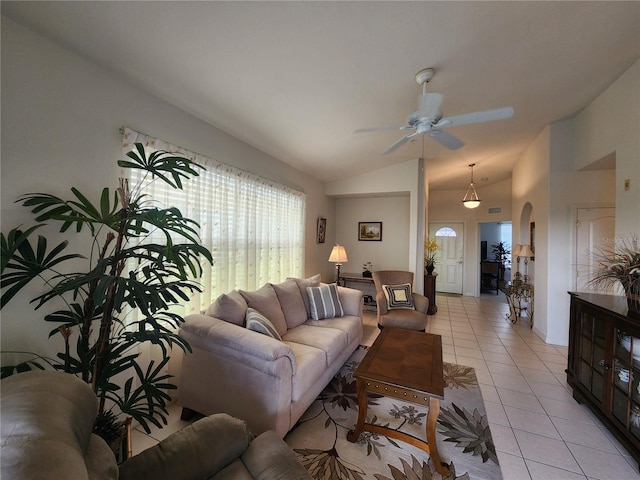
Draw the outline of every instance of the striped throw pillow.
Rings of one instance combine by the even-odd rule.
[[[307,287],[307,293],[309,298],[311,318],[315,320],[327,319],[344,316],[344,312],[338,296],[337,288],[336,284],[331,284],[327,285],[321,285],[317,287]]]
[[[392,285],[383,285],[383,289],[387,302],[389,310],[394,309],[408,309],[415,310],[412,297],[411,284],[407,283],[406,284]]]
[[[252,308],[248,308],[245,317],[247,329],[266,335],[280,341],[283,340],[272,323],[258,311]]]

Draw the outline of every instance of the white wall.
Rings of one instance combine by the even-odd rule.
[[[575,118],[576,153],[575,162],[576,171],[613,152],[616,154],[616,178],[615,182],[616,202],[616,234],[640,234],[640,136],[640,59],[632,66],[610,87]],[[630,191],[624,191],[624,179],[630,179]]]
[[[128,126],[205,155],[303,191],[307,194],[305,262],[308,275],[327,269],[327,260],[334,237],[330,231],[326,244],[316,244],[316,218],[321,215],[333,222],[334,200],[325,196],[323,184],[128,83],[118,76],[97,66],[2,17],[2,126],[2,174],[1,179],[2,231],[6,232],[19,224],[30,225],[34,223],[28,210],[13,203],[18,195],[29,192],[45,192],[67,196],[72,185],[94,199],[103,186],[116,186],[119,173],[116,160],[122,157],[120,126]],[[47,338],[50,327],[41,320],[45,312],[35,312],[26,300],[33,297],[27,294],[15,298],[2,312],[2,350],[19,349],[43,352],[57,350]]]
[[[535,296],[535,331],[548,343],[566,345],[568,341],[569,297],[566,292],[572,288],[575,268],[573,267],[576,211],[577,207],[611,205],[616,206],[616,233],[640,233],[640,188],[640,62],[636,62],[625,74],[573,119],[551,125],[545,128],[525,152],[513,171],[513,227],[514,243],[526,243],[528,230],[522,222],[523,209],[533,206],[532,218],[536,223],[536,260],[529,263],[529,270],[534,278]],[[616,157],[616,171],[578,171],[615,151]],[[624,191],[623,186],[625,177],[631,179],[631,190]]]
[[[480,291],[479,278],[480,272],[479,268],[480,256],[479,244],[480,240],[480,223],[489,222],[510,221],[512,216],[511,203],[511,180],[506,180],[490,185],[475,185],[482,203],[477,209],[466,209],[461,202],[467,190],[429,191],[428,218],[429,222],[463,222],[465,241],[463,276],[463,295],[472,296],[478,296]],[[489,213],[490,207],[500,207],[502,212],[495,214]],[[491,258],[490,244],[487,250]]]
[[[549,165],[549,156],[551,128],[547,126],[526,150],[512,172],[513,230],[513,244],[529,244],[529,221],[535,219],[536,225],[535,261],[528,264],[528,273],[533,278],[535,293],[535,330],[542,338],[546,338],[547,324],[546,318],[547,306],[547,263],[548,255],[547,244],[549,209],[549,189],[548,185]],[[533,207],[533,216],[523,219],[521,214],[529,203]]]

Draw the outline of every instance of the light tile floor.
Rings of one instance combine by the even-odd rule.
[[[546,344],[532,332],[526,318],[513,325],[505,319],[508,308],[503,295],[483,294],[480,298],[442,295],[437,296],[438,311],[431,320],[427,331],[442,336],[444,360],[474,367],[480,384],[504,480],[640,480],[637,464],[629,454],[589,410],[575,401],[566,382],[567,348]],[[155,429],[148,435],[136,428],[133,433],[134,454],[151,446],[188,423],[179,420],[180,406],[171,405],[169,425],[161,430]],[[375,312],[366,311],[364,317],[364,344],[371,345],[378,334]]]

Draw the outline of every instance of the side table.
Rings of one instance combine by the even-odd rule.
[[[424,294],[429,300],[429,307],[427,313],[429,315],[433,315],[437,312],[436,297],[436,280],[437,274],[430,274],[424,275]]]
[[[346,287],[348,283],[359,284],[363,284],[362,288],[359,287],[362,285],[353,285],[352,287],[362,291],[365,298],[364,305],[367,307],[371,307],[375,310],[376,305],[375,294],[375,287],[372,277],[363,277],[362,274],[350,273],[341,273],[338,283]]]
[[[533,284],[510,282],[502,289],[505,294],[510,308],[510,313],[506,316],[512,323],[516,323],[522,316],[522,311],[527,312],[530,320],[530,328],[533,328],[534,318],[534,289]]]

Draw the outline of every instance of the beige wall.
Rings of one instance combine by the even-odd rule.
[[[20,224],[31,225],[33,221],[28,210],[12,203],[18,195],[28,192],[48,192],[66,196],[72,185],[94,198],[103,186],[117,186],[119,171],[115,161],[122,157],[120,127],[127,126],[305,192],[307,196],[305,262],[308,275],[327,269],[327,259],[334,239],[330,231],[326,244],[316,244],[316,218],[321,215],[333,223],[335,211],[334,200],[325,196],[323,184],[213,127],[166,102],[133,86],[121,78],[34,34],[2,17],[2,151],[1,199],[3,233]],[[14,299],[2,312],[2,350],[19,349],[43,352],[59,350],[46,338],[51,327],[41,320],[45,312],[36,312],[26,301],[37,293],[33,291]],[[78,249],[88,253],[88,245],[80,245]]]
[[[359,198],[337,198],[336,203],[336,242],[345,246],[349,257],[349,263],[342,267],[342,271],[361,274],[363,263],[372,262],[375,270],[395,269],[400,270],[410,269],[409,260],[410,210],[409,205],[410,201],[409,196],[404,196],[394,196]],[[382,241],[359,241],[357,236],[358,230],[358,223],[364,221],[379,221],[383,222]]]
[[[616,202],[616,234],[640,234],[640,213],[638,207],[640,203],[640,59],[632,66],[611,86],[575,118],[576,146],[575,168],[578,170],[615,151],[616,159],[616,178],[615,182]],[[630,179],[630,191],[624,191],[624,179]]]
[[[545,128],[523,154],[512,173],[513,217],[514,244],[528,239],[527,217],[523,222],[523,216],[532,206],[531,217],[536,223],[536,260],[529,264],[529,273],[534,278],[535,292],[535,331],[548,343],[566,345],[568,341],[569,297],[566,292],[575,287],[573,259],[575,255],[574,239],[576,212],[577,207],[612,205],[616,206],[616,233],[640,233],[640,177],[640,62],[637,62],[599,97],[573,119],[556,123]],[[616,154],[616,169],[605,171],[580,170],[611,153]],[[631,178],[631,189],[624,192],[623,183],[625,178]]]
[[[404,262],[408,271],[422,272],[423,266],[423,245],[422,241],[425,221],[424,208],[423,164],[421,160],[415,159],[354,177],[328,183],[325,190],[326,194],[338,198],[378,198],[404,196],[408,196],[408,229],[407,236],[402,241],[406,245],[408,256]],[[414,280],[414,288],[418,291],[422,291],[423,275],[415,275]],[[387,243],[380,247],[390,251],[389,245],[396,249],[397,245]],[[389,252],[390,257],[395,257],[394,253]],[[365,262],[370,260],[375,264],[377,262],[369,258]],[[338,235],[342,235],[342,232],[338,231]]]
[[[490,222],[507,221],[511,220],[511,179],[489,185],[476,184],[478,195],[482,201],[480,206],[475,209],[466,209],[461,202],[467,190],[429,191],[428,222],[463,222],[465,242],[463,273],[463,295],[478,296],[479,292],[480,233],[479,228],[479,223]],[[489,213],[489,208],[500,207],[502,212],[496,214]],[[476,171],[481,173],[481,164]]]

